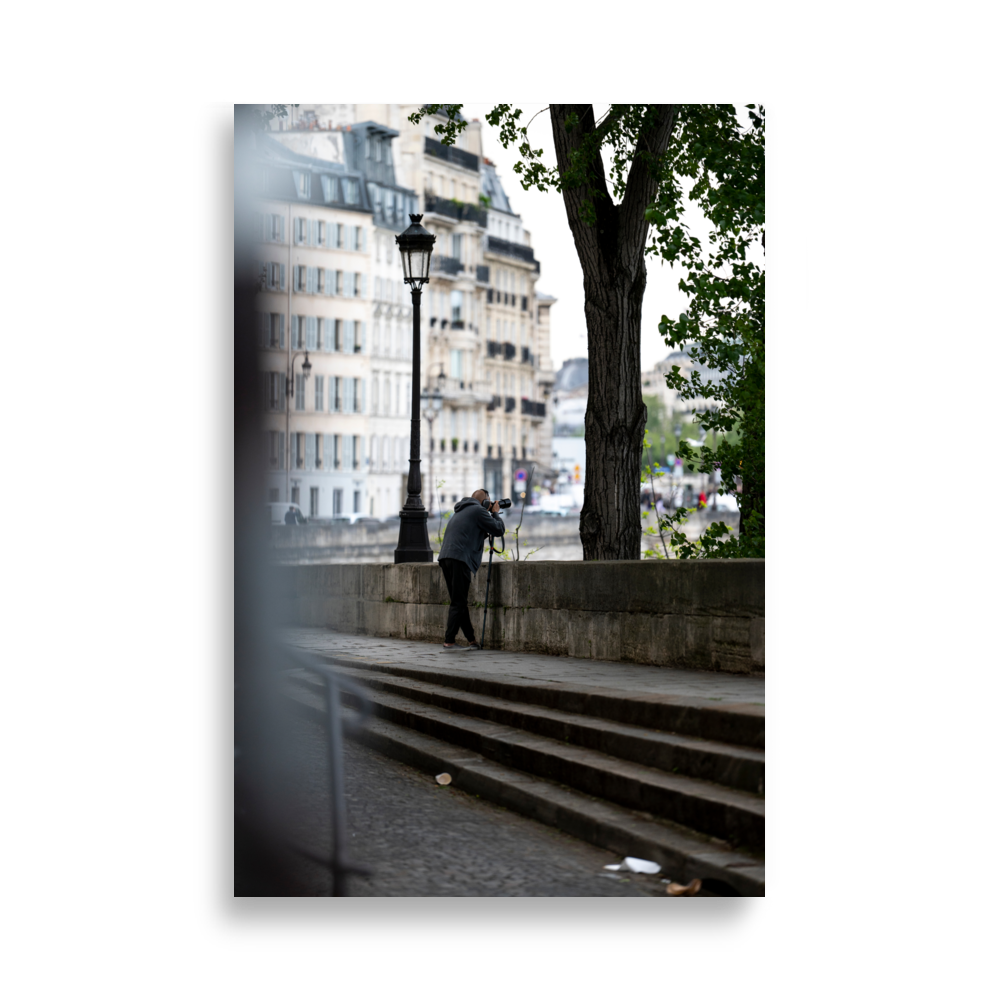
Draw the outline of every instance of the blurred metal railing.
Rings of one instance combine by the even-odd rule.
[[[343,761],[343,737],[357,735],[364,730],[372,714],[372,704],[363,686],[341,674],[304,651],[284,645],[282,651],[289,661],[299,668],[318,675],[325,683],[326,720],[330,773],[331,828],[333,844],[332,855],[326,857],[299,843],[289,844],[296,852],[329,869],[333,880],[331,896],[348,896],[345,874],[371,874],[370,868],[349,860],[346,850],[347,836],[345,789]],[[341,692],[349,694],[357,702],[358,718],[344,717],[341,712]]]

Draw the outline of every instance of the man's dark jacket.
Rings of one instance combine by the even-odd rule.
[[[442,546],[438,558],[451,558],[464,562],[475,575],[481,564],[485,540],[489,536],[503,536],[505,529],[504,521],[497,515],[492,514],[476,500],[467,497],[460,500],[455,506],[455,513],[448,521]]]

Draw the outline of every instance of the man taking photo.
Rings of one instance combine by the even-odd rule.
[[[480,568],[485,539],[502,536],[505,530],[504,522],[498,515],[499,503],[490,504],[487,490],[478,489],[469,497],[463,498],[455,505],[454,514],[448,522],[438,559],[451,600],[444,642],[444,651],[467,651],[481,649],[480,644],[475,641],[474,631],[468,608],[468,595],[473,576]],[[466,647],[457,646],[455,642],[460,627],[470,644]]]

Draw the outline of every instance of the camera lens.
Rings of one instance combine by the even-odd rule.
[[[507,498],[499,500],[499,508],[509,508],[512,506],[512,502],[510,498]]]

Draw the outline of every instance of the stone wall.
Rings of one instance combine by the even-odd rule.
[[[398,519],[386,522],[366,521],[351,525],[318,521],[296,526],[272,525],[270,536],[271,560],[286,564],[298,564],[338,562],[359,563],[393,563],[399,532]],[[583,560],[583,551],[579,536],[579,520],[577,515],[560,518],[528,513],[523,520],[519,534],[521,558],[534,550],[531,560]],[[725,521],[734,532],[738,526],[739,513],[707,510],[692,512],[684,530],[692,538],[699,537],[711,521]],[[505,537],[509,551],[515,550],[513,531],[519,520],[518,514],[506,516],[507,530]],[[429,520],[429,535],[434,550],[440,548],[435,539],[445,523],[434,517]],[[662,543],[656,534],[642,536],[642,548],[659,550]],[[643,527],[654,523],[648,515],[643,518]]]
[[[724,560],[718,559],[603,562],[493,562],[485,643],[490,648],[748,674],[764,672],[764,560]],[[272,567],[278,591],[279,616],[282,623],[332,627],[348,633],[442,641],[450,602],[441,572],[437,564],[334,564]],[[470,606],[477,637],[481,631],[487,572],[485,561],[470,591]]]

